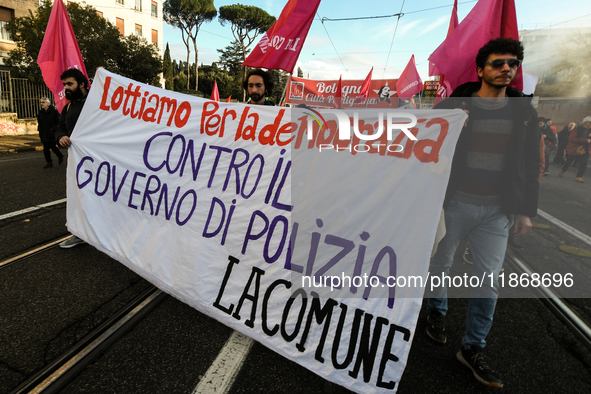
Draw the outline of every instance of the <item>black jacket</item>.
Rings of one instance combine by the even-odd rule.
[[[513,121],[514,127],[508,152],[507,152],[499,186],[501,193],[501,211],[507,215],[514,214],[522,214],[531,218],[537,214],[539,184],[538,180],[539,174],[540,154],[539,149],[541,136],[537,125],[537,112],[531,105],[531,97],[523,95],[522,91],[507,87],[506,96],[512,98],[510,105],[514,105],[514,117]],[[462,131],[457,143],[453,160],[451,173],[444,202],[444,209],[460,186],[467,167],[467,159],[472,127],[472,123],[469,116],[467,125]],[[471,96],[481,88],[481,82],[470,82],[457,87],[449,98],[440,103],[436,108],[441,109],[461,108],[470,111],[472,104]]]
[[[549,146],[551,144],[555,144],[557,140],[552,130],[549,126],[546,126],[540,129],[540,130],[542,134],[546,136],[545,141],[544,139],[545,145]]]
[[[50,105],[46,110],[41,109],[37,115],[38,131],[41,142],[46,143],[55,143],[55,135],[60,115],[56,108]]]
[[[66,136],[70,137],[80,114],[84,105],[87,95],[81,99],[72,101],[65,106],[64,107],[60,116],[56,134],[56,141],[58,142],[62,137]]]

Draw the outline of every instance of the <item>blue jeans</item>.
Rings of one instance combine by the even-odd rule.
[[[491,327],[498,294],[498,276],[503,264],[509,231],[513,223],[513,217],[509,218],[501,211],[499,206],[485,206],[463,203],[452,200],[445,212],[446,234],[439,244],[436,254],[432,258],[430,264],[430,277],[448,275],[452,265],[455,252],[461,240],[467,235],[469,247],[474,260],[472,276],[476,276],[481,280],[485,276],[485,281],[482,287],[472,288],[467,312],[465,334],[462,340],[462,346],[476,345],[483,348],[486,344],[485,339]],[[433,288],[427,287],[425,294],[429,299],[427,309],[446,315],[448,307],[447,292],[447,283],[443,286]],[[490,276],[491,272],[493,276],[492,287]]]

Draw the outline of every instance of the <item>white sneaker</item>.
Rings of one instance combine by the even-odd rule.
[[[59,244],[60,247],[63,248],[71,248],[79,244],[86,243],[85,241],[76,236],[72,235],[72,237],[66,240]]]

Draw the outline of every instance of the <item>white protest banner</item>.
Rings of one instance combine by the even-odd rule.
[[[408,111],[383,114],[383,136],[371,141],[366,138],[380,125],[365,112],[355,115],[355,127],[343,127],[341,111],[319,113],[306,109],[300,112],[287,108],[223,103],[195,98],[136,82],[99,69],[73,134],[68,160],[67,224],[70,231],[119,261],[171,295],[335,383],[363,393],[395,392],[408,356],[423,293],[419,280],[425,278],[457,136],[466,116],[462,111]],[[350,142],[337,139],[340,133],[352,135]]]

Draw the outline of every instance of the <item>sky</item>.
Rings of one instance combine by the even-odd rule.
[[[343,80],[364,79],[373,66],[373,79],[398,78],[414,53],[418,71],[423,81],[428,79],[428,57],[439,46],[446,36],[454,0],[322,0],[296,65],[302,69],[305,78],[318,80],[335,79],[342,75]],[[567,27],[591,27],[591,0],[515,0],[519,30],[528,30]],[[234,40],[230,25],[222,26],[216,17],[212,22],[203,24],[198,34],[199,64],[210,64],[218,60],[220,54],[215,50],[224,48]],[[216,7],[238,3],[260,7],[275,17],[279,16],[288,0],[213,0]],[[180,30],[164,23],[164,44],[169,43],[172,59],[186,60],[187,52],[181,38]],[[458,0],[458,15],[460,23],[476,4],[476,0]],[[405,14],[399,18],[395,17],[342,21],[326,21],[322,24],[322,18],[335,19],[383,16],[401,13]],[[190,62],[194,62],[194,54],[192,50]],[[258,43],[259,36],[252,47]]]

